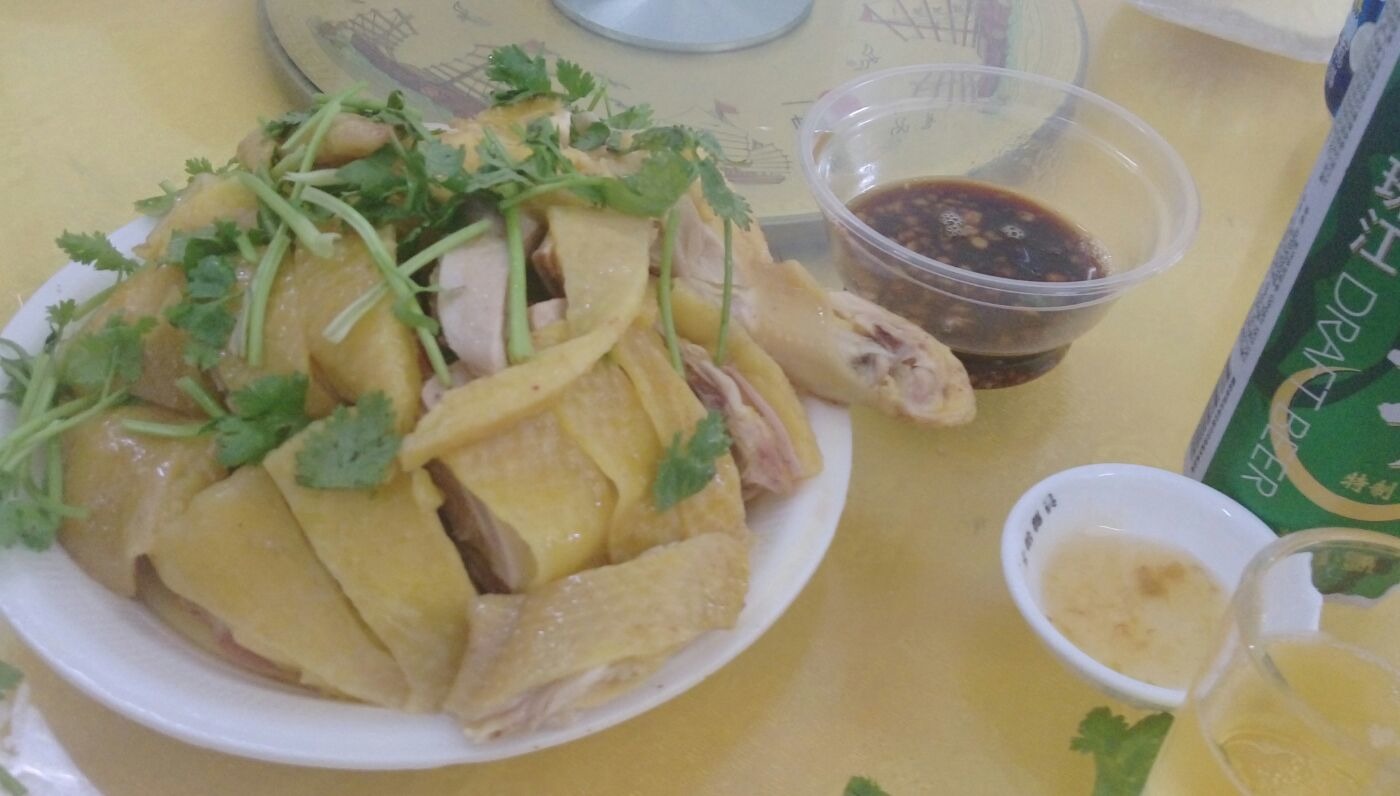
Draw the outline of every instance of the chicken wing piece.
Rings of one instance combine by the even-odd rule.
[[[736,238],[733,315],[798,386],[816,396],[843,403],[868,405],[890,415],[929,425],[957,425],[971,421],[975,413],[973,394],[965,369],[949,349],[922,329],[883,308],[845,291],[825,291],[797,261],[772,262],[765,247],[750,238]],[[714,303],[719,303],[723,279],[722,245],[715,247],[714,220],[689,196],[680,201],[678,240],[691,242],[678,246],[674,267],[681,282]]]

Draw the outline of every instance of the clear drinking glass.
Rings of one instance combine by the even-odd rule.
[[[1288,535],[1261,551],[1246,569],[1232,602],[1213,657],[1198,676],[1176,718],[1144,791],[1144,796],[1238,794],[1253,796],[1367,796],[1400,793],[1400,586],[1400,539],[1361,530],[1319,529]]]

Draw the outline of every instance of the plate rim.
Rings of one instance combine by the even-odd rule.
[[[446,714],[414,714],[319,696],[308,690],[288,688],[239,670],[201,650],[161,622],[140,602],[111,593],[85,575],[58,544],[42,553],[20,550],[0,551],[0,611],[26,645],[67,682],[95,701],[150,729],[193,745],[252,759],[303,766],[352,770],[409,770],[506,759],[581,739],[646,713],[687,692],[740,655],[767,632],[803,590],[830,548],[844,508],[853,459],[850,410],[807,396],[802,397],[823,454],[823,469],[786,498],[760,501],[749,517],[775,525],[789,539],[773,539],[774,530],[757,530],[750,554],[752,571],[773,572],[764,582],[751,578],[744,608],[733,629],[708,632],[673,655],[657,673],[628,691],[580,714],[565,726],[480,742],[468,739]],[[189,684],[125,681],[121,672],[146,674],[140,666],[113,671],[104,659],[94,655],[73,656],[74,649],[93,645],[72,636],[83,629],[81,620],[53,623],[52,590],[75,576],[87,585],[79,599],[99,600],[95,608],[101,619],[144,622],[135,650],[123,650],[134,657],[176,642],[175,656],[164,650],[165,664],[217,677],[212,683],[195,682],[194,694],[222,686],[237,691],[252,687],[280,703],[278,693],[323,709],[390,723],[389,731],[410,729],[431,736],[448,731],[455,740],[429,748],[385,745],[377,734],[378,743],[351,750],[335,750],[333,742],[293,748],[250,725],[230,729],[229,719],[200,722],[183,701],[169,697],[148,698],[156,692],[190,693]],[[44,338],[44,309],[58,299],[92,294],[112,278],[70,262],[33,293],[0,333],[31,350]],[[143,240],[155,222],[142,217],[108,236],[124,253]],[[7,433],[14,425],[13,407],[0,407],[0,434]],[[325,726],[319,736],[329,738],[334,726]]]

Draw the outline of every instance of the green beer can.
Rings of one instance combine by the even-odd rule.
[[[1400,534],[1400,68],[1400,3],[1389,3],[1377,23],[1371,57],[1356,76],[1193,439],[1186,458],[1186,473],[1237,499],[1281,534],[1314,527],[1343,526]]]

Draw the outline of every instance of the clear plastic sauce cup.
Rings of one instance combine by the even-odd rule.
[[[1081,88],[1049,78],[1000,68],[946,64],[906,67],[868,74],[828,92],[807,112],[799,136],[803,170],[827,223],[837,267],[847,288],[917,322],[959,354],[978,388],[1009,386],[1041,376],[1061,360],[1070,343],[1098,322],[1122,292],[1179,261],[1195,236],[1200,206],[1193,181],[1183,161],[1161,136],[1126,110]],[[971,180],[1020,194],[1083,229],[1091,237],[1106,274],[1081,281],[1037,281],[976,272],[920,254],[877,232],[847,205],[870,190],[934,178]]]

